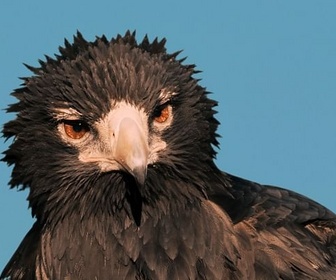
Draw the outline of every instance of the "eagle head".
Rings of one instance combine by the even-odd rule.
[[[91,212],[108,210],[114,212],[128,204],[133,216],[137,216],[143,202],[150,204],[160,197],[204,195],[203,182],[214,167],[213,160],[215,153],[213,146],[217,146],[216,131],[218,123],[214,117],[216,102],[208,98],[206,91],[193,76],[197,72],[194,65],[183,64],[184,59],[177,59],[179,52],[168,54],[165,47],[165,39],[149,42],[147,36],[138,44],[134,33],[128,32],[123,36],[119,35],[110,41],[104,35],[93,42],[86,41],[79,32],[71,45],[66,39],[65,46],[59,48],[60,53],[54,58],[48,57],[37,67],[26,66],[34,73],[31,77],[24,78],[23,86],[12,93],[19,101],[9,107],[8,112],[17,112],[17,118],[5,124],[3,133],[6,138],[13,138],[13,142],[5,153],[3,160],[14,166],[10,185],[29,189],[29,201],[34,215],[39,219],[60,218],[73,209],[81,209],[83,216]],[[173,184],[169,188],[165,183],[170,178],[176,178],[181,181],[196,182],[192,188],[185,190]]]

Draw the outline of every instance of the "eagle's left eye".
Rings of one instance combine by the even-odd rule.
[[[64,120],[63,123],[65,133],[69,138],[74,139],[82,139],[89,130],[89,128],[88,124],[83,121],[79,120]]]
[[[170,116],[171,112],[170,107],[169,105],[164,105],[166,106],[161,106],[156,109],[154,113],[154,121],[158,123],[163,123],[167,121]]]

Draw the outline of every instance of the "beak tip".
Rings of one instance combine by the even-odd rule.
[[[147,171],[146,168],[141,167],[137,167],[132,170],[132,174],[135,179],[138,186],[143,187],[145,185],[146,175]]]

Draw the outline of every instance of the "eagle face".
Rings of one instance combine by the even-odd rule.
[[[79,154],[78,159],[82,162],[96,164],[102,172],[106,172],[120,170],[127,172],[132,175],[141,186],[144,185],[147,169],[147,165],[156,163],[160,153],[164,151],[167,145],[165,141],[161,138],[161,132],[170,127],[172,120],[172,107],[168,104],[159,105],[153,113],[153,116],[149,116],[143,109],[124,102],[116,102],[108,114],[89,125],[82,120],[82,116],[79,112],[72,110],[60,109],[56,116],[60,121],[58,128],[60,136],[63,140],[77,149]],[[152,124],[153,129],[149,138],[148,125]]]
[[[179,53],[167,54],[164,40],[150,43],[146,37],[141,43],[137,43],[133,34],[128,32],[125,36],[119,36],[109,42],[104,36],[91,43],[85,41],[79,32],[72,45],[66,42],[55,59],[49,57],[37,68],[29,67],[36,75],[24,79],[24,85],[12,94],[20,100],[7,110],[17,112],[17,118],[4,126],[4,134],[7,138],[14,137],[14,142],[6,152],[4,160],[14,165],[11,186],[30,187],[29,201],[34,215],[44,217],[62,201],[70,202],[77,197],[93,197],[94,205],[112,189],[114,193],[111,198],[114,204],[123,200],[127,192],[136,192],[142,198],[150,199],[166,191],[156,178],[179,178],[183,181],[190,181],[197,177],[199,182],[195,189],[198,194],[202,193],[204,187],[202,183],[210,168],[214,168],[213,160],[214,154],[213,145],[217,145],[215,130],[218,123],[213,116],[216,103],[208,98],[205,89],[201,87],[193,77],[195,73],[194,65],[183,65],[181,60],[176,59]],[[126,182],[124,187],[117,188],[115,182]],[[80,209],[88,207],[77,205]],[[136,186],[130,190],[129,185]]]

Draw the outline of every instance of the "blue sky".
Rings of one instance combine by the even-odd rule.
[[[202,79],[200,83],[213,93],[212,97],[219,101],[217,117],[221,123],[219,131],[221,135],[217,164],[223,170],[254,181],[285,187],[308,196],[335,211],[336,183],[336,0],[248,1],[229,1],[223,0],[205,1],[77,1],[29,1],[1,0],[0,8],[0,109],[16,101],[9,95],[13,89],[19,87],[21,82],[18,77],[31,75],[22,63],[38,66],[37,60],[58,52],[58,46],[63,44],[64,37],[72,40],[73,34],[79,29],[87,39],[92,40],[98,35],[114,36],[127,30],[137,30],[139,40],[147,33],[151,39],[166,37],[169,52],[184,50],[181,56],[188,56],[186,63],[195,63],[201,72],[197,77]],[[26,199],[27,193],[7,189],[11,168],[0,162],[0,271],[33,223]],[[13,117],[1,109],[0,118],[1,125]],[[0,151],[4,151],[9,143],[0,142]]]

